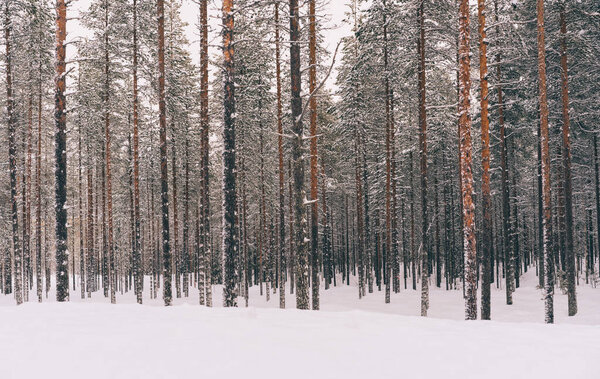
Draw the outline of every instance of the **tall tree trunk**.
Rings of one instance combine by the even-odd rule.
[[[478,0],[479,47],[480,85],[481,128],[482,150],[482,202],[483,220],[482,241],[481,245],[482,251],[483,263],[481,311],[481,318],[484,320],[489,320],[491,315],[490,308],[491,266],[492,223],[492,202],[490,190],[490,140],[488,110],[487,50],[486,29],[486,17],[485,0]]]
[[[477,262],[475,230],[475,209],[473,201],[472,149],[471,134],[470,101],[470,89],[471,85],[470,74],[470,41],[469,6],[468,0],[461,0],[460,5],[459,28],[459,115],[461,163],[462,203],[463,207],[464,253],[465,307],[465,319],[470,320],[477,319]]]
[[[181,298],[181,255],[179,247],[179,223],[178,192],[177,179],[178,175],[177,170],[177,141],[174,121],[171,119],[172,149],[171,148],[172,176],[172,185],[171,192],[172,190],[173,220],[173,236],[172,240],[173,248],[173,252],[172,261],[174,265],[176,298]]]
[[[200,259],[202,263],[199,275],[200,304],[203,305],[206,293],[206,302],[207,306],[211,306],[210,279],[210,248],[209,244],[210,228],[210,211],[209,202],[210,198],[209,173],[209,132],[208,99],[208,12],[207,8],[208,0],[202,0],[200,3],[200,20],[201,52],[200,56],[201,70],[201,81],[200,85],[201,93],[200,99],[201,111],[201,194],[200,204],[201,208],[200,220],[201,224],[200,231],[201,235],[200,240]]]
[[[289,258],[290,294],[294,294],[295,282],[296,259],[294,243],[294,225],[295,219],[293,213],[293,206],[294,202],[292,176],[293,178],[291,160],[288,159],[288,217],[289,232],[290,236],[289,241],[289,247],[290,251]]]
[[[7,0],[5,10],[5,36],[6,58],[6,80],[7,102],[8,133],[9,141],[9,161],[10,183],[11,209],[11,213],[13,240],[13,245],[15,288],[15,298],[18,306],[23,302],[22,267],[22,254],[19,235],[17,185],[17,160],[16,135],[17,118],[15,114],[14,105],[12,81],[12,60],[11,41],[12,21],[9,3]],[[10,259],[10,254],[7,254],[9,258],[6,263],[7,271],[7,288],[10,289],[12,285],[10,281],[11,276],[10,271],[11,264]]]
[[[594,152],[594,164],[595,186],[596,213],[596,230],[598,234],[598,240],[600,244],[600,182],[599,167],[598,146],[597,135],[595,132],[593,136]],[[599,264],[598,272],[600,273],[600,256],[598,260]]]
[[[66,116],[66,98],[65,94],[66,88],[66,48],[65,44],[66,34],[66,0],[57,0],[56,7],[56,50],[55,103],[54,117],[56,126],[55,143],[55,158],[56,162],[55,175],[55,189],[56,237],[56,295],[59,302],[68,300],[69,296],[68,259],[67,238],[67,210],[66,206],[67,186]]]
[[[81,298],[85,299],[85,290],[86,286],[85,275],[85,257],[84,244],[85,228],[83,212],[83,186],[82,149],[82,136],[81,123],[78,126],[78,200],[79,232],[79,267]]]
[[[236,279],[236,266],[238,242],[235,231],[235,215],[237,206],[235,172],[236,163],[235,158],[235,102],[234,91],[235,87],[234,80],[234,45],[233,41],[234,29],[234,23],[233,0],[223,0],[222,10],[223,16],[223,43],[224,65],[223,73],[224,91],[224,117],[223,140],[223,234],[224,276],[223,302],[225,307],[237,306]]]
[[[36,160],[36,199],[37,203],[36,210],[36,282],[38,302],[42,302],[43,283],[42,282],[42,244],[41,211],[42,207],[41,198],[41,163],[42,141],[42,69],[41,58],[38,67],[38,105],[37,103],[38,118]]]
[[[297,276],[296,305],[298,309],[309,309],[309,298],[308,294],[309,280],[307,234],[307,228],[306,207],[304,203],[305,196],[304,177],[303,129],[302,114],[301,82],[300,59],[300,33],[298,0],[289,0],[290,16],[290,69],[291,91],[291,109],[292,131],[293,135],[292,148],[294,192],[294,226],[295,232],[294,236],[297,262],[296,266]]]
[[[32,284],[31,280],[32,276],[31,263],[31,234],[30,230],[31,222],[31,169],[32,141],[33,107],[33,90],[30,86],[28,98],[28,122],[26,138],[26,146],[24,164],[23,181],[22,186],[23,202],[22,206],[23,212],[23,235],[24,279],[23,289],[24,301],[29,301],[29,291]],[[29,70],[34,70],[30,66]],[[29,80],[32,80],[31,75]]]
[[[189,297],[189,276],[191,272],[190,269],[189,234],[189,227],[190,221],[189,208],[190,198],[189,193],[190,175],[189,152],[189,123],[187,119],[186,122],[185,144],[184,157],[185,160],[184,165],[184,201],[183,224],[182,236],[183,240],[182,253],[182,267],[181,271],[183,276],[183,292],[185,297]]]
[[[427,191],[427,131],[426,108],[426,89],[425,44],[424,9],[424,1],[420,1],[417,17],[419,26],[418,50],[419,62],[418,77],[419,99],[420,152],[421,168],[421,197],[422,229],[421,260],[421,272],[422,276],[421,285],[421,316],[427,316],[427,312],[429,307],[429,289],[428,244]]]
[[[168,176],[167,137],[166,113],[165,92],[165,59],[164,55],[165,51],[164,32],[164,0],[157,0],[158,38],[158,58],[159,76],[158,80],[159,100],[160,148],[161,193],[162,234],[163,274],[163,298],[166,307],[172,305],[172,287],[171,283],[172,277],[170,240],[169,213]]]
[[[140,241],[141,237],[140,232],[140,217],[139,164],[139,133],[138,129],[139,121],[138,106],[139,108],[138,89],[138,77],[137,73],[138,67],[138,47],[137,24],[137,0],[133,0],[133,65],[132,69],[133,77],[133,162],[134,206],[134,234],[133,257],[133,267],[135,284],[134,289],[137,303],[142,304],[143,283],[144,273]]]
[[[503,215],[502,220],[504,239],[503,238],[504,262],[504,267],[506,274],[506,301],[509,306],[513,303],[512,294],[514,291],[514,256],[511,242],[513,238],[510,221],[510,201],[509,192],[508,161],[508,149],[507,145],[504,115],[504,108],[501,69],[501,55],[497,52],[496,59],[497,74],[498,110],[500,133],[501,164],[502,200],[502,209]],[[499,35],[498,16],[498,0],[494,1],[495,12],[496,34]]]
[[[114,249],[113,232],[112,194],[111,147],[110,114],[110,73],[109,42],[108,29],[109,25],[108,14],[108,2],[105,2],[105,19],[104,48],[105,60],[104,65],[105,75],[104,102],[105,112],[104,116],[105,148],[106,187],[107,217],[107,243],[109,263],[109,279],[111,303],[116,303],[116,298],[115,294],[116,288],[116,258]]]
[[[317,121],[316,80],[316,31],[315,0],[309,0],[309,62],[310,124],[310,167],[311,189],[311,240],[312,274],[312,310],[319,310],[319,260],[318,229],[319,224],[318,217],[318,168],[317,135]]]
[[[88,281],[87,285],[88,291],[88,297],[90,297],[92,290],[96,290],[95,284],[96,272],[94,269],[95,255],[95,251],[94,247],[95,243],[94,234],[95,227],[93,187],[93,168],[89,145],[88,141],[87,150],[87,224],[87,245],[88,267]]]
[[[391,267],[390,260],[392,248],[392,220],[395,216],[392,212],[392,199],[393,191],[392,186],[393,182],[392,173],[392,149],[394,126],[392,123],[391,104],[391,94],[388,67],[388,54],[387,5],[385,0],[383,0],[384,11],[383,18],[384,63],[385,102],[386,118],[386,190],[385,195],[386,203],[385,207],[386,212],[385,229],[385,253],[387,256],[386,261],[385,274],[387,279],[385,285],[385,302],[390,303],[390,277],[391,271],[387,269]]]
[[[545,283],[544,291],[545,305],[545,323],[554,323],[554,311],[553,300],[554,288],[552,243],[551,238],[552,234],[551,205],[550,161],[549,153],[548,110],[546,78],[545,45],[544,18],[544,0],[537,0],[537,36],[538,58],[539,90],[540,120],[541,141],[542,181],[543,207],[543,244]]]
[[[274,18],[275,26],[275,43],[276,65],[276,80],[277,102],[278,153],[279,171],[279,252],[280,265],[279,274],[280,308],[285,308],[285,292],[284,271],[285,243],[285,214],[284,183],[284,169],[283,146],[283,125],[282,102],[281,75],[280,48],[279,3],[276,1]]]
[[[562,131],[562,152],[564,176],[565,208],[565,254],[567,274],[568,312],[569,316],[574,316],[577,312],[576,286],[575,279],[575,255],[573,245],[573,220],[572,197],[571,163],[570,132],[569,105],[568,70],[567,41],[567,35],[565,1],[560,2],[560,22],[561,36],[560,40],[561,48],[561,79],[562,113],[563,120]]]

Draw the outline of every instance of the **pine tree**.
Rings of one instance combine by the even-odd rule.
[[[172,291],[171,248],[169,218],[168,170],[167,143],[167,130],[165,92],[165,40],[164,42],[165,31],[164,0],[157,0],[158,41],[158,61],[159,71],[158,76],[159,108],[160,138],[160,171],[162,228],[163,282],[163,298],[166,307],[172,305]]]
[[[317,63],[316,56],[316,4],[315,0],[309,0],[309,86],[310,126],[310,167],[311,189],[311,255],[312,267],[311,271],[312,293],[312,310],[319,310],[319,288],[320,284],[319,275],[319,256],[318,235],[319,231],[318,210],[318,179],[317,126],[317,103],[316,92],[317,88],[316,77],[316,67]]]
[[[477,297],[476,288],[477,272],[475,230],[475,207],[473,201],[472,149],[471,134],[470,101],[470,44],[469,8],[468,0],[462,0],[460,5],[459,54],[459,85],[460,93],[459,102],[460,152],[461,160],[460,165],[461,173],[464,234],[465,286],[465,319],[472,320],[477,319]]]
[[[564,176],[563,175],[565,198],[565,224],[566,228],[565,232],[566,236],[565,246],[566,250],[565,254],[566,258],[567,276],[568,312],[569,316],[574,316],[577,312],[576,286],[575,279],[575,254],[573,244],[573,216],[572,193],[571,164],[570,122],[569,113],[569,79],[568,68],[566,10],[565,2],[561,0],[560,4],[561,64],[561,86],[562,108],[562,152]]]
[[[550,177],[549,137],[548,126],[548,107],[546,81],[545,43],[544,20],[544,0],[537,0],[537,26],[538,36],[537,40],[538,54],[539,95],[540,117],[542,188],[543,212],[543,245],[544,267],[545,284],[544,288],[545,310],[545,323],[554,323],[554,307],[553,302],[554,280],[553,274],[554,268],[553,262],[551,237],[552,233]]]
[[[482,237],[482,241],[481,245],[483,260],[481,314],[481,318],[485,320],[489,320],[491,316],[490,306],[491,268],[492,221],[492,204],[490,182],[490,140],[488,110],[487,48],[486,33],[486,4],[485,0],[478,0],[479,55],[480,89],[481,125],[482,153],[482,208],[483,214]]]
[[[132,134],[133,144],[133,188],[134,228],[134,236],[132,249],[133,255],[133,269],[134,273],[136,301],[142,305],[142,300],[144,272],[140,242],[141,237],[140,222],[140,193],[139,182],[140,178],[139,157],[139,132],[138,130],[139,120],[138,71],[138,7],[137,0],[133,0],[132,11],[133,11],[132,56],[132,75],[133,97],[133,130]]]
[[[234,19],[233,0],[223,0],[222,12],[223,16],[223,45],[224,67],[223,72],[224,96],[223,161],[224,172],[223,177],[223,243],[224,265],[224,282],[223,297],[224,307],[237,306],[236,279],[236,262],[238,251],[238,243],[235,228],[235,215],[237,207],[235,172],[236,163],[235,158],[235,115],[234,50],[233,38],[234,28]]]
[[[417,45],[419,66],[418,73],[419,101],[419,120],[420,132],[419,136],[420,146],[421,191],[422,241],[421,245],[419,249],[421,253],[421,316],[427,316],[427,312],[429,307],[429,290],[428,286],[429,276],[428,253],[428,235],[429,229],[427,209],[427,131],[426,108],[426,84],[425,51],[424,2],[421,1],[417,11],[417,20],[419,27],[418,47]]]
[[[293,176],[294,190],[294,242],[296,261],[296,305],[298,309],[309,309],[308,286],[308,268],[307,223],[305,203],[306,200],[304,182],[303,126],[302,117],[301,81],[300,66],[300,42],[299,7],[297,0],[289,0],[290,16],[290,69],[291,91],[291,117],[293,138],[292,143]]]
[[[56,52],[55,101],[54,117],[56,126],[55,139],[55,186],[56,240],[56,271],[57,301],[66,301],[69,297],[68,259],[69,255],[67,248],[67,211],[66,207],[67,187],[66,116],[66,99],[65,95],[66,89],[66,50],[65,41],[66,37],[67,7],[64,0],[57,0],[56,11]]]
[[[279,274],[280,308],[285,308],[285,282],[284,278],[285,236],[285,198],[284,194],[285,190],[284,185],[285,178],[284,169],[283,144],[283,122],[281,76],[280,37],[279,2],[275,2],[274,7],[275,39],[276,80],[277,104],[277,122],[278,144],[278,164],[279,186],[279,247],[278,245],[280,266],[278,276]]]

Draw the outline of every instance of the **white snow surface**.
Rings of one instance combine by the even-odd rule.
[[[136,305],[133,293],[117,295],[117,305],[111,305],[101,292],[94,293],[91,299],[80,300],[80,291],[71,291],[71,302],[59,304],[54,301],[54,291],[39,305],[34,290],[30,294],[30,302],[16,307],[12,296],[0,295],[0,361],[0,378],[179,378],[190,377],[213,378],[458,378],[598,378],[598,358],[600,354],[600,289],[585,285],[578,287],[579,315],[567,317],[566,296],[557,291],[555,298],[556,325],[544,325],[541,293],[535,286],[537,280],[531,271],[523,277],[512,306],[505,305],[505,292],[493,286],[492,321],[464,321],[462,290],[444,291],[433,287],[431,291],[429,318],[420,318],[420,284],[415,292],[408,280],[409,289],[392,295],[391,304],[384,304],[384,291],[371,293],[359,301],[356,281],[321,292],[321,311],[300,311],[295,309],[294,295],[286,294],[287,309],[279,310],[279,295],[272,295],[269,302],[259,295],[258,286],[251,287],[250,308],[243,307],[244,298],[237,298],[241,308],[221,308],[221,287],[213,286],[215,308],[199,307],[197,289],[191,288],[189,298],[174,299],[174,307],[163,307],[161,298],[151,299],[145,294],[144,305]]]

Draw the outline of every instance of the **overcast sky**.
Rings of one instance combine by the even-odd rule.
[[[329,0],[329,3],[325,5],[323,9],[317,11],[320,15],[324,16],[326,32],[324,32],[326,47],[332,53],[340,39],[351,32],[351,26],[343,22],[345,16],[344,14],[348,9],[347,3],[351,0]],[[190,44],[189,48],[194,62],[199,63],[199,51],[197,27],[198,9],[198,5],[191,0],[183,0],[183,5],[181,9],[181,17],[188,25],[186,29],[186,33]],[[69,41],[87,34],[78,20],[79,12],[88,8],[92,0],[74,0],[69,9],[69,21],[67,25]],[[211,0],[209,4],[209,15],[212,27],[210,38],[216,46],[220,43],[219,25],[221,0]],[[71,44],[67,51],[69,57],[73,57],[76,52]],[[328,86],[332,89],[335,76],[333,73],[328,82]],[[212,48],[211,55],[219,52]],[[340,61],[339,52],[338,56],[336,64]]]

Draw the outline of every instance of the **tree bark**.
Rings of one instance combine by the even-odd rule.
[[[392,219],[396,216],[392,214],[392,186],[393,182],[392,173],[392,149],[394,126],[392,123],[391,106],[391,94],[388,67],[388,43],[387,20],[387,2],[383,0],[383,32],[384,54],[384,72],[385,94],[386,126],[386,179],[385,202],[385,251],[386,257],[385,274],[387,279],[385,285],[385,303],[390,303],[390,280],[391,270],[388,269],[391,267],[390,260],[392,248]]]
[[[544,14],[544,0],[537,0],[537,35],[539,88],[540,123],[541,139],[541,153],[543,216],[543,248],[545,280],[544,292],[545,306],[545,323],[554,323],[554,314],[553,297],[554,291],[553,260],[551,236],[552,236],[550,167],[549,146],[548,117],[549,115],[547,97],[546,76],[545,47]]]
[[[143,282],[144,274],[140,241],[141,237],[140,232],[140,217],[139,164],[139,130],[138,132],[139,118],[138,77],[137,73],[138,67],[138,41],[137,30],[138,26],[137,21],[137,0],[133,0],[133,65],[132,69],[133,77],[133,168],[134,200],[134,235],[133,258],[133,267],[135,284],[134,289],[137,303],[142,305]]]
[[[276,80],[277,102],[277,119],[278,141],[279,185],[279,253],[280,265],[279,274],[280,308],[285,308],[285,289],[284,272],[285,244],[285,214],[284,183],[284,169],[283,146],[283,125],[282,102],[281,75],[280,48],[279,2],[275,2],[275,9],[274,17],[275,27],[275,43],[276,65]]]
[[[23,286],[22,253],[19,235],[18,205],[17,160],[16,134],[17,120],[14,107],[13,89],[12,60],[12,42],[11,38],[12,24],[9,2],[6,2],[5,11],[5,36],[6,58],[6,78],[8,133],[9,141],[9,168],[10,184],[11,214],[13,241],[14,277],[14,283],[15,299],[18,306],[23,302]],[[10,254],[7,254],[8,258],[6,263],[7,271],[7,288],[11,289],[12,283],[9,282],[11,278],[10,267],[11,267]],[[11,293],[10,289],[7,293]]]
[[[167,136],[165,90],[165,65],[164,52],[165,48],[164,41],[164,0],[157,0],[158,38],[158,56],[159,76],[158,81],[159,99],[160,149],[161,194],[162,232],[163,277],[163,298],[166,307],[172,305],[172,287],[171,283],[172,277],[170,240],[169,211],[168,177]]]
[[[426,89],[425,44],[424,9],[424,1],[420,1],[417,17],[419,26],[418,51],[419,61],[418,78],[419,100],[420,151],[421,169],[421,206],[422,226],[421,263],[421,316],[427,316],[427,312],[429,307],[429,287],[428,242],[427,191],[427,131],[426,108]]]
[[[318,168],[317,135],[317,121],[316,80],[316,31],[315,0],[309,0],[309,63],[310,123],[310,167],[311,189],[311,246],[312,268],[312,310],[319,310],[319,288],[320,284],[319,277],[319,257],[318,234],[319,227],[318,214]]]
[[[104,99],[105,113],[104,118],[105,126],[104,130],[105,134],[105,156],[106,178],[107,223],[108,252],[110,271],[109,278],[111,303],[116,303],[116,257],[114,248],[113,233],[112,191],[111,148],[110,113],[110,62],[108,46],[109,42],[108,29],[109,25],[108,14],[108,2],[105,2],[105,31],[104,35],[105,49],[105,88]]]
[[[224,117],[223,140],[223,234],[224,276],[223,302],[225,307],[237,306],[236,279],[236,266],[238,243],[235,231],[235,215],[237,206],[235,172],[236,163],[235,158],[235,128],[234,65],[234,46],[233,42],[234,28],[233,0],[223,0],[222,10],[223,16],[223,43],[224,65],[223,73],[224,91]]]
[[[490,184],[490,140],[488,110],[487,50],[486,29],[486,17],[485,0],[478,0],[479,47],[480,85],[481,128],[482,150],[482,204],[483,218],[482,243],[481,243],[483,262],[481,313],[482,320],[489,320],[491,316],[490,308],[491,270],[492,219],[492,204]]]
[[[464,259],[465,301],[465,319],[474,321],[477,317],[477,262],[475,230],[475,210],[473,199],[472,151],[471,132],[470,101],[470,89],[471,85],[470,74],[470,41],[469,6],[468,0],[461,0],[460,5],[459,28],[459,118],[460,136],[459,147],[461,154],[461,173],[464,243]]]
[[[562,114],[563,121],[562,130],[562,152],[564,176],[565,208],[565,253],[567,277],[568,311],[569,316],[574,316],[577,312],[577,305],[575,275],[575,256],[573,244],[573,220],[572,197],[571,162],[570,134],[569,101],[568,72],[567,39],[567,35],[565,1],[560,2],[560,21],[561,69],[561,80]]]
[[[512,249],[512,232],[510,220],[510,201],[509,192],[508,161],[508,149],[506,139],[506,133],[504,115],[504,109],[501,68],[501,57],[499,52],[496,56],[497,78],[498,83],[496,87],[498,94],[498,112],[500,131],[501,169],[502,213],[503,211],[502,221],[504,238],[503,238],[504,262],[504,267],[506,274],[506,301],[509,306],[513,303],[512,294],[514,291],[514,257]],[[494,0],[495,14],[496,34],[499,34],[498,17],[498,0]]]
[[[56,54],[55,99],[54,118],[56,127],[55,140],[55,194],[56,232],[56,291],[57,301],[62,302],[68,300],[69,296],[68,260],[67,237],[67,210],[66,206],[67,188],[66,117],[66,98],[65,94],[66,88],[66,48],[65,44],[66,34],[66,0],[56,0]]]
[[[298,0],[289,0],[290,16],[290,69],[291,91],[291,113],[293,140],[292,147],[294,194],[294,226],[295,232],[294,236],[297,262],[296,266],[297,274],[296,305],[298,309],[309,309],[309,298],[308,294],[309,280],[309,271],[307,224],[305,199],[304,176],[303,130],[302,111],[300,57],[300,33]]]

